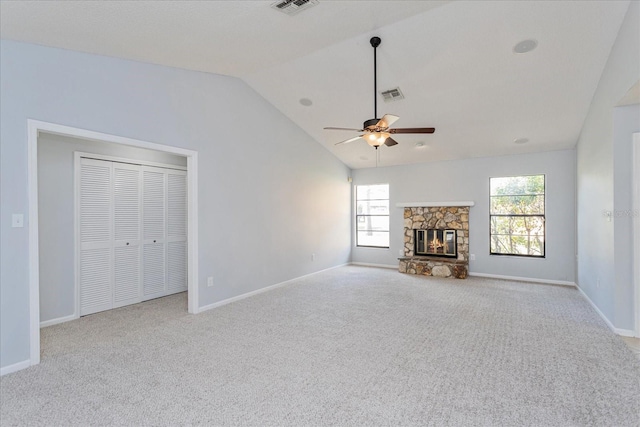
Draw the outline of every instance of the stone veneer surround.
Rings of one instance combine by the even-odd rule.
[[[468,274],[469,254],[469,206],[440,206],[436,207],[404,207],[404,257],[399,258],[399,271],[403,273],[442,277],[450,277],[462,279],[466,278]],[[414,254],[415,242],[414,244],[415,229],[456,229],[457,258],[448,258],[433,256],[418,256]]]

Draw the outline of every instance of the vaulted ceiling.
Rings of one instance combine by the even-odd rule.
[[[361,127],[363,121],[373,118],[373,51],[368,40],[375,35],[383,39],[378,51],[378,91],[399,87],[406,99],[385,103],[378,92],[378,117],[387,112],[401,117],[394,127],[436,127],[433,135],[397,135],[398,146],[380,148],[380,166],[574,148],[603,69],[630,1],[347,1],[319,0],[318,4],[291,17],[272,8],[272,1],[0,1],[0,34],[2,38],[225,75],[239,77],[351,168],[373,167],[376,163],[376,151],[362,140],[335,146],[337,142],[358,134],[346,131],[326,131],[324,126]],[[522,40],[536,40],[537,47],[529,53],[514,53],[514,46]],[[513,143],[526,138],[527,143]],[[303,106],[302,99],[312,101]]]

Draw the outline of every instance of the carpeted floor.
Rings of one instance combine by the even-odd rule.
[[[462,281],[402,275],[393,270],[348,266],[304,278],[290,285],[197,315],[186,314],[186,296],[182,294],[91,316],[42,330],[42,364],[0,378],[1,426],[147,425],[338,426],[488,425],[513,426],[640,426],[640,363],[574,288],[472,278]]]

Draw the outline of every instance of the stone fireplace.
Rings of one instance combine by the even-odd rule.
[[[474,202],[462,202],[452,206],[435,206],[425,203],[421,206],[404,206],[404,256],[399,258],[399,272],[404,273],[440,277],[447,277],[464,279],[468,276],[469,254],[469,210]]]

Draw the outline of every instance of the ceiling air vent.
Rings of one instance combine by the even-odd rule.
[[[282,0],[276,2],[271,5],[271,7],[284,13],[290,15],[294,15],[313,6],[317,4],[319,0]]]
[[[404,96],[401,91],[399,87],[392,89],[381,92],[382,95],[385,102],[390,102],[399,100],[404,99]]]

